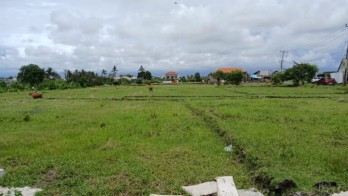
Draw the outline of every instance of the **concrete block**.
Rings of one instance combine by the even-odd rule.
[[[183,189],[189,194],[193,196],[195,196],[208,195],[213,194],[217,192],[217,183],[214,181],[210,181],[212,182],[207,182],[195,185],[189,186],[182,186]]]
[[[4,169],[0,169],[0,177],[2,177],[5,173]]]
[[[217,195],[220,196],[239,196],[239,195],[237,190],[232,176],[224,176],[222,177],[217,177],[216,179],[218,191],[217,190]]]

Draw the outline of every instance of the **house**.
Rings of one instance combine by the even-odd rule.
[[[244,82],[246,82],[247,78],[247,72],[241,68],[237,67],[238,68],[220,68],[214,71],[213,73],[215,73],[220,71],[224,73],[231,73],[229,72],[237,71],[237,70],[242,72],[244,76],[243,81]],[[208,83],[217,83],[217,80],[211,76],[210,76],[208,80]],[[220,81],[223,83],[226,81],[222,80]]]
[[[256,72],[251,75],[251,80],[263,81],[264,82],[270,80],[271,77],[273,73],[271,71],[265,70],[260,70]]]
[[[171,83],[176,83],[178,79],[178,74],[177,73],[173,71],[170,71],[165,74],[165,79],[171,81],[173,82]]]
[[[223,72],[224,73],[230,73],[230,72],[239,70],[240,71],[243,73],[246,73],[246,71],[240,68],[220,68],[214,71],[214,73],[215,73],[219,71]]]
[[[348,60],[347,58],[343,58],[341,62],[337,71],[338,72],[331,72],[330,74],[331,78],[334,78],[335,79],[337,83],[342,83],[347,82],[348,74]]]

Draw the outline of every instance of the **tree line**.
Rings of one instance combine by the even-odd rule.
[[[118,70],[116,66],[112,66],[109,76],[106,70],[103,70],[101,75],[91,71],[79,70],[72,71],[68,70],[65,71],[65,80],[62,80],[59,74],[50,67],[44,69],[35,64],[30,64],[21,67],[17,76],[17,81],[8,85],[3,81],[0,81],[0,92],[13,90],[35,89],[39,90],[46,89],[50,90],[59,89],[79,88],[106,85],[131,84],[130,80],[123,78],[115,81],[116,74]],[[279,72],[272,76],[271,79],[273,85],[280,85],[287,81],[292,81],[294,86],[298,86],[307,82],[311,82],[311,80],[318,71],[318,67],[316,65],[294,62],[293,67],[286,69],[283,73]],[[210,76],[216,79],[218,85],[220,85],[223,79],[224,84],[230,84],[239,85],[246,76],[241,71],[237,70],[229,73],[225,73],[220,71],[211,74],[207,77],[201,77],[198,71],[193,75],[189,75],[185,77],[180,77],[180,82],[200,82],[204,79],[208,79]],[[139,84],[146,83],[161,82],[154,79],[151,72],[147,71],[141,66],[138,71],[137,79],[132,82]]]

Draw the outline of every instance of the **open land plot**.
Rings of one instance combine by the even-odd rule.
[[[245,167],[237,163],[231,157],[230,153],[224,152],[224,142],[206,126],[202,119],[193,115],[181,102],[171,101],[119,101],[53,100],[45,99],[41,100],[22,99],[2,101],[0,105],[0,121],[1,125],[0,136],[0,166],[5,169],[6,173],[4,177],[0,179],[0,185],[11,187],[33,186],[43,188],[45,195],[75,194],[82,195],[90,194],[111,195],[115,194],[140,195],[152,193],[175,194],[182,193],[181,186],[213,180],[216,176],[233,175],[239,186],[247,188],[251,186]]]
[[[347,152],[348,146],[348,123],[347,119],[348,113],[348,102],[346,97],[344,102],[336,99],[307,99],[303,98],[293,99],[270,99],[266,98],[250,99],[237,98],[227,100],[195,101],[190,103],[194,111],[203,118],[228,142],[236,146],[237,154],[248,166],[254,180],[264,181],[260,185],[268,188],[287,179],[293,180],[296,184],[298,190],[312,192],[314,184],[324,181],[337,183],[337,189],[348,190],[348,156]]]
[[[268,189],[264,184],[255,182],[256,177],[275,178],[269,182],[275,184],[285,179],[292,179],[297,185],[296,190],[314,192],[313,183],[325,180],[337,182],[338,187],[331,191],[348,190],[347,128],[348,100],[346,88],[338,87],[301,87],[297,88],[253,86],[173,85],[155,86],[154,92],[148,92],[147,86],[136,86],[104,87],[45,92],[43,100],[34,100],[25,92],[0,94],[0,167],[7,171],[5,176],[0,179],[0,186],[32,186],[44,188],[43,194],[146,194],[150,193],[177,194],[183,193],[179,186],[209,181],[218,176],[233,175],[238,188],[249,188],[256,185]],[[235,153],[225,153],[223,147],[231,142]]]

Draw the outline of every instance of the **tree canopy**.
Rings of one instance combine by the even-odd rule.
[[[147,80],[152,80],[152,75],[150,71],[146,71],[144,75],[144,79]]]
[[[221,80],[224,79],[224,73],[222,71],[218,71],[212,74],[212,76],[217,80],[217,84],[220,85],[221,84]]]
[[[50,79],[60,79],[60,77],[58,73],[54,71],[51,67],[48,67],[45,71],[45,78]]]
[[[283,76],[284,78],[282,79],[287,80],[292,80],[295,86],[298,86],[300,83],[303,84],[306,82],[311,82],[311,80],[315,75],[318,71],[318,67],[314,64],[300,63],[301,64],[294,62],[295,63],[292,68],[286,69]]]
[[[199,72],[196,72],[194,75],[194,81],[197,82],[201,82],[202,80]]]
[[[229,73],[226,73],[225,76],[225,80],[228,82],[226,83],[230,83],[233,84],[238,85],[242,82],[243,78],[244,77],[242,72],[240,70],[236,70]]]
[[[45,75],[45,71],[37,65],[35,64],[30,64],[21,67],[19,72],[17,76],[18,81],[29,84],[32,86],[38,85],[40,83],[44,80]]]
[[[117,73],[117,71],[118,71],[116,66],[113,66],[112,70],[111,71],[113,77],[115,78]]]
[[[242,81],[244,77],[243,73],[239,70],[236,70],[229,73],[225,73],[221,71],[218,71],[212,74],[212,75],[217,81],[218,85],[220,85],[222,79],[224,79],[226,82],[226,84],[232,84],[239,85]]]

